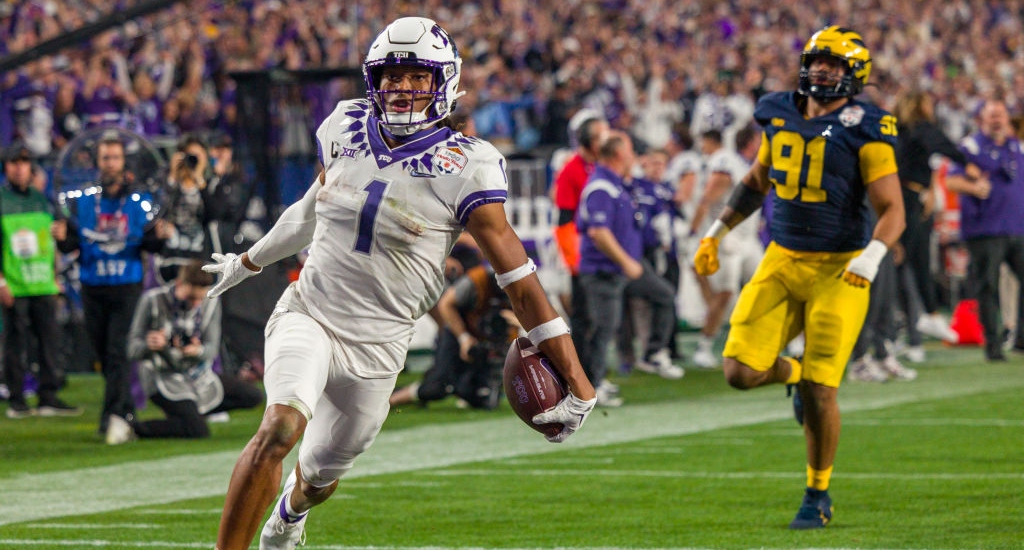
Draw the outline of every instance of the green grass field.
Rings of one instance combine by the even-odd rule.
[[[425,408],[410,406],[394,409],[374,448],[360,458],[333,498],[313,511],[307,524],[309,549],[391,548],[398,549],[469,548],[619,548],[1024,549],[1024,357],[1012,356],[1007,364],[984,364],[980,350],[934,347],[916,382],[845,383],[840,393],[844,425],[831,491],[836,509],[833,523],[825,530],[798,533],[787,529],[803,494],[805,461],[803,439],[782,386],[740,393],[727,387],[720,372],[690,370],[682,381],[664,381],[642,373],[616,379],[628,404],[620,409],[595,411],[584,429],[563,445],[550,444],[520,423],[506,406],[492,412],[458,410],[450,400]],[[73,376],[65,399],[88,406],[85,417],[69,419],[0,420],[0,549],[137,548],[212,548],[226,485],[234,460],[258,423],[260,411],[233,413],[231,423],[213,425],[213,438],[201,441],[146,441],[108,448],[95,432],[102,384],[98,376]],[[151,405],[143,415],[159,415]]]

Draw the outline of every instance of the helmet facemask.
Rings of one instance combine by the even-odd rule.
[[[807,95],[816,99],[828,101],[841,98],[854,96],[862,92],[862,85],[859,79],[854,77],[855,70],[851,66],[851,62],[840,56],[825,52],[810,52],[801,55],[801,65],[799,73],[799,90],[803,95]],[[821,56],[839,60],[842,74],[834,83],[816,83],[811,70],[812,63]]]
[[[801,94],[826,101],[855,96],[861,92],[866,84],[871,70],[871,61],[870,54],[859,34],[851,30],[834,25],[821,30],[813,35],[804,48],[800,59],[799,84],[798,90]],[[843,74],[836,83],[825,84],[817,82],[810,70],[813,62],[822,57],[838,60],[843,69]]]
[[[443,29],[433,21],[425,18],[411,17],[396,20],[381,33],[371,46],[362,68],[369,98],[376,114],[390,133],[397,135],[409,135],[427,128],[450,115],[454,109],[456,98],[463,94],[457,91],[461,73],[461,59],[454,43]],[[432,82],[429,90],[396,89],[382,90],[382,77],[386,70],[392,67],[411,67],[429,71],[432,76]],[[394,95],[404,95],[412,104],[409,109],[393,110]],[[417,108],[417,100],[430,99],[425,107]]]
[[[448,98],[448,90],[453,89],[458,85],[450,82],[455,72],[452,63],[423,62],[414,60],[396,61],[392,59],[387,59],[366,64],[367,84],[368,95],[378,116],[389,131],[396,135],[409,135],[425,128],[449,115],[454,109],[456,103]],[[431,76],[431,87],[425,90],[409,89],[383,89],[382,78],[387,68],[397,66],[428,70]],[[398,102],[408,101],[408,110],[394,110],[395,96],[403,96]],[[428,100],[426,105],[421,108],[416,108],[424,99]]]

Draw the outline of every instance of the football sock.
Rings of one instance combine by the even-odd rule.
[[[294,523],[302,519],[308,512],[300,513],[296,512],[290,505],[290,498],[291,490],[288,493],[283,495],[281,499],[281,504],[279,507],[280,516],[288,523]]]
[[[714,337],[709,337],[702,334],[698,340],[698,350],[705,350],[710,351],[713,347],[715,339]]]
[[[782,357],[782,359],[788,361],[791,366],[791,371],[790,376],[786,379],[786,384],[795,384],[799,383],[802,377],[802,366],[800,362],[794,358],[790,357]]]
[[[807,468],[807,486],[810,488],[821,491],[825,491],[829,488],[830,479],[833,469],[833,465],[823,470],[817,470],[808,465]]]

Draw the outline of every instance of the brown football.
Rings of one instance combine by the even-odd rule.
[[[548,357],[527,338],[519,337],[511,344],[505,360],[503,374],[504,392],[511,407],[523,422],[533,429],[548,436],[557,435],[564,426],[560,423],[537,425],[532,422],[533,417],[554,407],[567,396],[567,385]]]

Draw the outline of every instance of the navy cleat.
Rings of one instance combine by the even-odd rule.
[[[787,384],[786,387],[787,393],[787,397],[792,396],[793,409],[796,422],[802,426],[804,423],[803,406],[802,400],[800,395],[799,384]]]
[[[810,488],[807,488],[800,508],[795,518],[789,525],[790,529],[801,530],[824,528],[829,523],[832,518],[833,513],[832,500],[828,494],[827,490],[821,491]]]

